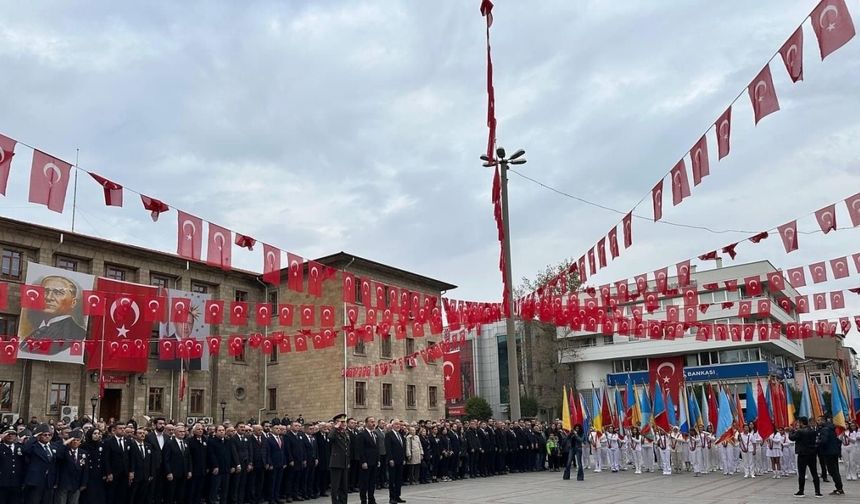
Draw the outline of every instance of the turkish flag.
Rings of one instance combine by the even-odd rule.
[[[803,80],[803,31],[802,26],[796,30],[782,46],[779,51],[785,65],[788,73],[793,82]]]
[[[778,227],[778,230],[783,242],[786,253],[789,253],[798,249],[797,225],[795,220]]]
[[[628,290],[627,279],[615,282],[616,296],[619,302],[627,302],[628,298]],[[578,298],[574,295],[568,296],[568,305],[570,305],[572,299],[577,299],[577,306],[578,304]]]
[[[21,284],[19,287],[21,308],[31,310],[44,310],[45,306],[45,292],[43,287],[39,285],[33,285]]]
[[[155,296],[143,299],[144,305],[142,308],[143,312],[143,318],[145,322],[166,322],[168,318],[167,313],[167,298],[156,294]]]
[[[597,254],[600,268],[603,268],[607,266],[606,252],[605,247],[605,238],[601,238],[597,244]]]
[[[684,311],[684,321],[688,323],[693,323],[697,322],[697,312],[695,306],[685,306]]]
[[[103,316],[105,313],[105,301],[104,297],[100,292],[91,290],[84,290],[82,296],[83,302],[83,314],[89,316]]]
[[[290,353],[292,349],[291,346],[291,339],[287,336],[281,334],[280,340],[275,340],[278,346],[279,351],[282,353]]]
[[[592,276],[596,274],[597,270],[595,256],[594,247],[588,250],[587,254],[589,266],[589,271]]]
[[[30,179],[29,202],[46,205],[49,209],[59,213],[63,213],[65,198],[69,181],[71,165],[38,150],[34,150]]]
[[[204,307],[205,311],[204,320],[206,324],[217,325],[223,323],[223,318],[224,300],[206,300]]]
[[[272,308],[270,304],[266,303],[258,303],[255,308],[255,322],[258,327],[263,327],[271,325],[272,312]]]
[[[330,328],[335,326],[335,316],[334,307],[325,305],[320,307],[320,323],[321,327],[326,327]]]
[[[355,294],[356,290],[355,286],[356,282],[354,275],[350,273],[342,272],[342,297],[344,303],[355,303]]]
[[[729,107],[718,119],[715,124],[716,134],[718,146],[718,159],[722,159],[728,155],[730,151],[731,119],[731,107]]]
[[[678,282],[678,287],[687,287],[690,282],[690,260],[686,260],[676,264],[676,274]]]
[[[307,351],[307,335],[303,334],[297,334],[295,337],[295,347],[297,352],[303,352]]]
[[[256,240],[249,236],[243,235],[239,233],[236,233],[234,243],[238,246],[242,248],[246,248],[251,252],[256,244]]]
[[[635,279],[635,283],[637,287],[637,291],[639,295],[643,294],[647,291],[648,283],[647,278],[647,274],[642,274],[634,277]]]
[[[780,270],[775,272],[769,272],[767,275],[768,286],[770,292],[780,292],[785,289],[785,284],[782,272]]]
[[[364,322],[366,325],[377,326],[377,321],[376,310],[373,308],[368,306],[365,311],[365,317]]]
[[[732,260],[734,260],[737,254],[735,250],[738,244],[737,242],[735,243],[724,246],[721,250],[724,253],[728,254]]]
[[[754,112],[756,125],[762,118],[780,109],[772,79],[769,64],[767,64],[748,86],[748,93],[751,100]]]
[[[827,273],[824,261],[815,263],[809,265],[809,269],[814,283],[816,284],[821,283],[827,281]]]
[[[762,289],[761,280],[759,276],[751,276],[744,279],[746,295],[754,297],[759,295],[762,293]]]
[[[652,385],[652,391],[655,386],[659,386],[666,394],[672,394],[673,404],[678,404],[677,397],[681,386],[684,381],[684,356],[674,356],[672,357],[665,357],[649,358],[649,380]]]
[[[1,134],[0,135],[0,194],[5,195],[6,193],[7,186],[11,163],[11,161],[14,155],[14,150],[17,142]]]
[[[843,309],[845,306],[843,291],[834,291],[830,292],[830,303],[831,309]]]
[[[218,336],[208,336],[207,339],[207,345],[208,351],[210,356],[216,356],[220,354],[221,342],[221,338]]]
[[[459,348],[451,352],[444,353],[443,367],[444,387],[445,401],[454,401],[462,398],[461,367],[461,357]]]
[[[229,338],[228,343],[228,354],[234,357],[243,355],[244,351],[244,342],[243,337],[238,335],[234,335]]]
[[[19,342],[17,338],[13,337],[6,340],[0,341],[0,364],[15,364],[17,360],[19,347]]]
[[[316,297],[320,297],[322,294],[323,266],[315,261],[308,261],[308,293]]]
[[[160,214],[169,210],[169,206],[159,200],[141,194],[141,200],[143,205],[145,209],[151,212],[151,217],[154,222],[158,220]]]
[[[174,339],[164,338],[166,339],[160,339],[158,344],[159,352],[159,360],[171,361],[175,359],[177,354],[177,347],[179,342]]]
[[[222,227],[209,223],[209,229],[207,253],[207,264],[220,268],[226,271],[231,270],[231,257],[232,235],[231,231]]]
[[[698,292],[696,288],[691,286],[687,286],[689,287],[684,288],[682,292],[685,306],[698,306],[699,302]]]
[[[672,183],[673,206],[676,206],[682,202],[684,198],[689,197],[691,193],[684,160],[682,158],[671,170],[670,172]]]
[[[147,355],[123,357],[107,351],[111,345],[122,340],[149,340],[153,325],[142,317],[147,310],[142,310],[140,304],[156,297],[159,290],[155,287],[117,281],[100,277],[96,281],[95,289],[105,297],[106,316],[90,319],[90,341],[97,347],[104,342],[105,348],[104,362],[102,362],[102,351],[90,352],[87,359],[87,370],[101,369],[113,371],[145,372],[147,368]]]
[[[696,341],[707,341],[711,339],[712,333],[712,329],[713,331],[712,325],[708,324],[704,324],[697,327],[696,336]]]
[[[860,226],[860,193],[859,193],[844,200],[846,204],[853,227]]]
[[[301,325],[305,327],[315,326],[315,305],[300,305],[300,315]]]
[[[822,60],[853,38],[855,34],[854,25],[844,0],[822,0],[810,15],[813,28],[817,38]]]
[[[304,280],[303,277],[303,257],[290,253],[288,253],[288,288],[296,292],[302,292]]]
[[[835,279],[840,279],[848,277],[850,273],[848,265],[847,257],[843,257],[830,260],[830,265]]]
[[[793,288],[798,288],[806,286],[805,276],[803,267],[798,267],[787,270],[788,279]]]
[[[770,329],[769,325],[765,324],[757,325],[757,329],[758,337],[759,341],[766,341],[770,339]]]
[[[767,318],[771,314],[771,303],[770,299],[762,299],[758,300],[757,307],[757,314]]]
[[[170,320],[175,323],[184,323],[188,322],[189,311],[191,307],[191,303],[189,298],[171,298],[171,313]]]
[[[392,310],[399,310],[399,291],[397,287],[389,286],[388,294],[389,304],[389,308]]]
[[[88,172],[93,179],[103,187],[105,203],[108,206],[114,206],[123,207],[123,187],[120,185],[92,172]]]
[[[836,229],[836,219],[835,204],[833,204],[816,211],[815,214],[816,218],[822,231],[826,234]]]
[[[707,140],[704,134],[689,152],[692,166],[693,181],[696,186],[700,184],[703,178],[709,175],[709,166]]]
[[[794,340],[798,339],[800,335],[799,332],[799,324],[795,322],[786,324],[786,335],[789,340]]]
[[[666,320],[669,322],[675,323],[679,321],[679,310],[678,306],[672,305],[667,305],[665,308],[666,316]]]
[[[841,330],[843,335],[847,334],[851,329],[851,325],[850,321],[848,317],[840,317],[839,320]]]
[[[659,221],[662,217],[663,184],[662,178],[652,189],[652,198],[654,221]]]
[[[260,333],[251,333],[248,339],[248,343],[250,347],[255,349],[260,347],[263,341],[263,335]]]
[[[711,251],[709,252],[698,256],[699,259],[703,261],[711,260],[715,260],[719,258],[719,257],[716,251]]]
[[[804,314],[809,313],[809,309],[808,296],[803,295],[799,295],[795,297],[796,313],[800,314]]]
[[[412,336],[415,337],[424,337],[425,333],[424,331],[424,327],[422,323],[416,321],[412,325]]]
[[[660,294],[665,294],[667,290],[668,272],[668,267],[664,267],[654,271],[656,289]]]
[[[585,256],[581,256],[578,261],[578,273],[580,284],[586,282],[588,277],[586,270],[585,261]]]
[[[180,210],[178,212],[178,240],[177,255],[184,258],[199,261],[201,257],[202,239],[202,219],[188,214]]]
[[[751,318],[751,301],[740,301],[738,304],[738,318]]]
[[[812,295],[813,297],[813,306],[815,310],[825,310],[827,307],[827,298],[825,293],[816,293]]]
[[[280,285],[281,255],[280,249],[264,243],[263,246],[263,272],[262,279],[267,283],[276,287]]]
[[[231,301],[230,325],[239,326],[243,326],[247,324],[248,308],[248,303],[243,301]]]
[[[370,280],[366,279],[361,279],[359,283],[361,296],[360,301],[368,306],[372,304],[371,295],[371,284]],[[409,304],[408,301],[408,291],[403,291],[407,296],[407,300],[402,304],[404,308],[408,308]]]
[[[294,306],[291,304],[279,304],[278,309],[279,325],[284,326],[290,326],[293,324],[293,320]]]
[[[743,324],[729,324],[729,337],[733,342],[737,342],[741,341],[743,334]]]
[[[632,244],[632,212],[628,212],[622,220],[622,225],[624,233],[624,244],[625,248],[629,248]]]
[[[264,355],[271,355],[273,351],[274,346],[272,341],[271,340],[267,338],[261,344],[261,353]]]
[[[358,319],[358,306],[351,305],[346,308],[346,314],[350,325],[354,326]]]

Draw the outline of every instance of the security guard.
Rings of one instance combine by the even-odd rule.
[[[8,429],[3,432],[2,437],[2,443],[0,443],[0,504],[19,504],[21,496],[21,488],[23,484],[24,470],[24,465],[23,446],[17,442],[17,435],[15,429]]]

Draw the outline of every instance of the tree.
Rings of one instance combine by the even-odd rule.
[[[534,398],[529,396],[521,396],[520,399],[521,414],[523,418],[533,417],[537,416],[539,407],[538,401]]]
[[[484,421],[490,419],[493,414],[492,409],[488,402],[483,398],[479,396],[474,396],[467,400],[465,407],[466,416],[468,420],[476,419],[474,420]]]

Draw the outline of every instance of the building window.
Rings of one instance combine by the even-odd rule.
[[[243,344],[241,352],[237,354],[233,357],[233,362],[240,363],[244,363],[246,362],[245,355],[245,348]]]
[[[164,289],[169,289],[174,288],[175,283],[175,279],[169,276],[156,274],[150,274],[150,284],[157,287]]]
[[[69,397],[70,385],[63,383],[52,383],[50,388],[49,401],[49,414],[59,414],[63,406],[67,406],[69,403]]]
[[[610,345],[614,344],[614,336],[610,335],[604,335],[603,338],[603,345]]]
[[[354,401],[356,407],[366,407],[366,382],[355,382],[354,395]]]
[[[416,395],[416,385],[406,385],[406,405],[407,409],[415,409],[417,400]]]
[[[382,383],[382,398],[381,407],[386,408],[391,408],[393,405],[393,400],[392,396],[393,390],[393,385],[390,383]]]
[[[18,332],[18,319],[16,316],[4,315],[0,315],[0,336],[4,336],[13,337],[17,336]]]
[[[64,256],[56,255],[54,263],[55,263],[55,267],[71,271],[79,271],[79,261],[76,259]]]
[[[277,289],[272,291],[268,292],[267,299],[267,303],[268,303],[277,310],[278,304],[278,293]]]
[[[648,371],[648,363],[646,358],[638,358],[636,359],[625,359],[613,361],[613,373],[619,373],[644,371]]]
[[[272,350],[268,357],[268,362],[271,363],[277,363],[278,361],[278,346],[276,345],[272,345]]]
[[[191,292],[203,294],[208,294],[210,290],[210,286],[206,284],[192,281],[191,284]]]
[[[234,296],[234,300],[238,302],[247,302],[248,300],[248,292],[236,289],[235,292]]]
[[[384,306],[386,308],[390,308],[390,292],[391,288],[389,286],[385,286],[384,289],[384,297],[385,295]]]
[[[159,358],[160,352],[159,350],[160,330],[157,324],[154,329],[152,329],[150,337],[149,348],[149,354],[150,358]]]
[[[14,386],[14,382],[10,381],[0,381],[0,411],[5,412],[12,411],[13,397]]]
[[[354,355],[365,356],[366,354],[366,346],[364,341],[362,337],[359,336],[356,342],[356,344],[354,348]]]
[[[415,340],[412,338],[406,338],[405,341],[405,347],[407,356],[411,356],[415,351]]]
[[[392,344],[391,337],[387,337],[383,336],[380,341],[380,357],[385,358],[391,358],[392,354]]]
[[[2,267],[0,267],[0,278],[7,280],[20,280],[22,275],[23,259],[23,253],[17,250],[9,249],[3,249],[2,256]]]
[[[699,355],[699,365],[703,366],[710,365],[714,365],[719,364],[719,352],[701,352]]]
[[[428,351],[428,355],[431,355],[430,350],[431,349],[435,346],[435,342],[430,340],[429,340],[427,341],[426,342],[426,348]],[[438,363],[434,360],[428,360],[428,364],[435,365]]]
[[[361,285],[361,279],[357,278],[355,278],[354,286],[355,288],[355,303],[358,304],[363,304]]]
[[[190,399],[189,404],[190,414],[195,415],[204,415],[204,401],[205,393],[204,389],[191,389],[189,394]]]
[[[429,386],[428,391],[428,400],[429,408],[438,408],[438,390],[436,386]]]
[[[110,265],[106,265],[105,270],[105,277],[118,281],[126,281],[128,276],[127,272],[125,269]]]
[[[596,337],[586,337],[584,338],[575,338],[572,343],[572,348],[581,348],[592,347],[596,346]]]
[[[150,387],[148,395],[148,402],[147,404],[149,412],[159,413],[163,412],[164,400],[164,388],[160,387]]]
[[[277,388],[268,388],[267,395],[267,409],[270,411],[277,411]]]

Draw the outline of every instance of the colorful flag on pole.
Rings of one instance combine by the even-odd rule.
[[[732,416],[728,398],[724,390],[719,390],[719,398],[716,431],[717,443],[722,442],[730,437],[734,433],[733,426],[733,418]]]
[[[787,379],[784,383],[784,391],[786,399],[786,420],[787,426],[792,426],[796,419],[792,388]]]
[[[745,393],[746,409],[744,417],[747,424],[756,420],[758,416],[756,405],[755,395],[754,395],[751,383],[747,381],[745,388]]]
[[[565,431],[569,432],[572,430],[570,410],[568,399],[567,389],[566,386],[563,386],[563,393],[562,416],[562,427]]]
[[[668,393],[666,396],[666,405],[667,419],[670,426],[678,426],[677,416],[672,398],[672,394]]]
[[[804,378],[802,391],[801,398],[798,415],[799,419],[801,417],[809,419],[812,413],[812,407],[810,393],[808,385],[808,379]]]
[[[658,386],[655,391],[653,412],[654,424],[665,431],[669,431],[671,427],[669,421],[665,403],[665,397],[662,388]]]
[[[758,417],[756,421],[756,425],[758,432],[762,439],[766,439],[774,432],[774,428],[773,424],[766,401],[765,395],[760,380],[757,385],[757,391],[758,395],[757,400]]]
[[[831,396],[831,411],[832,421],[836,429],[837,436],[841,434],[846,430],[847,426],[846,418],[847,414],[847,402],[843,399],[843,394],[836,375],[832,370],[831,375],[831,383],[832,387]]]
[[[688,413],[689,411],[687,401],[688,403],[686,388],[683,384],[679,391],[679,428],[681,433],[685,435],[689,434],[690,428],[690,423],[688,417]]]

